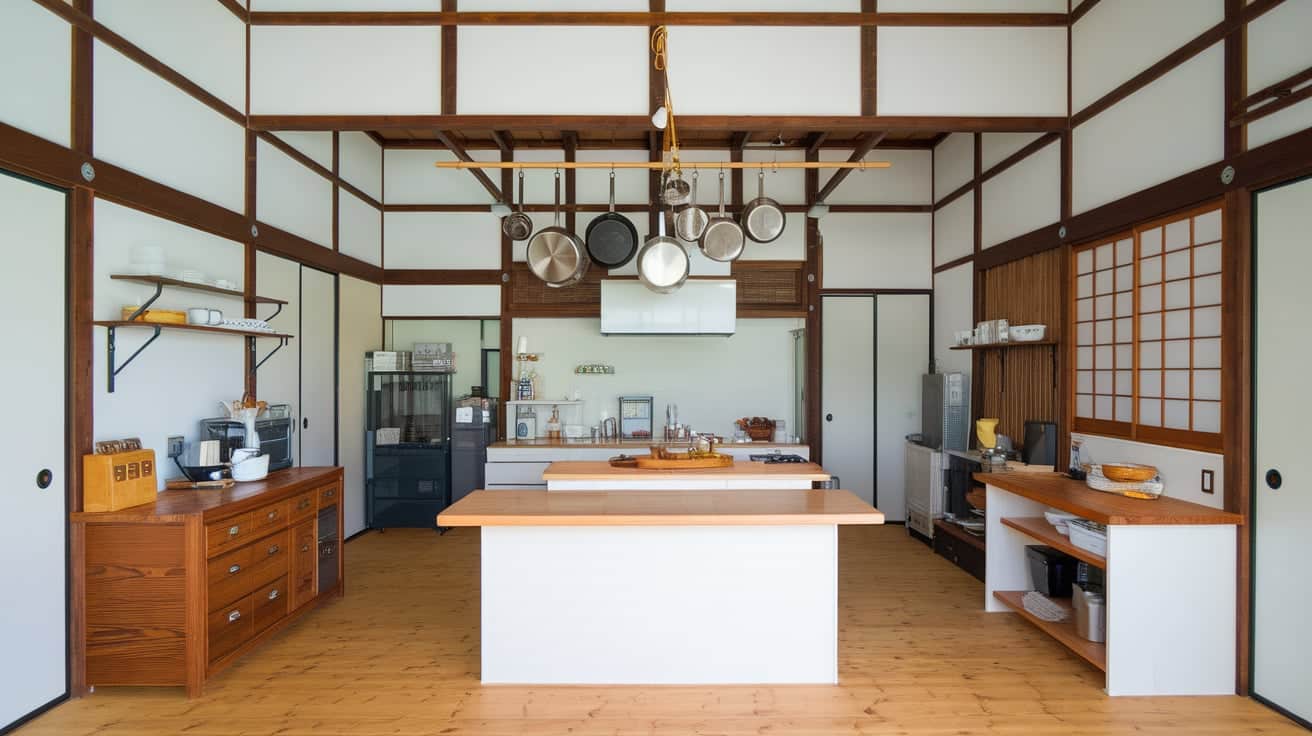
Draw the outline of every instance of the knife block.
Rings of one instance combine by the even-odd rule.
[[[154,450],[145,449],[113,454],[96,454],[84,455],[83,462],[84,510],[88,512],[100,512],[113,511],[154,501],[157,493],[157,476]]]

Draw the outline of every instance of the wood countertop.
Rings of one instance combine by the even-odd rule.
[[[750,461],[739,461],[727,467],[680,470],[659,470],[613,467],[606,461],[558,461],[550,464],[542,474],[545,481],[559,481],[626,480],[727,478],[737,480],[827,480],[832,476],[815,463],[773,464]]]
[[[562,493],[543,491],[498,491],[480,490],[468,495],[439,514],[436,522],[443,527],[478,526],[745,526],[883,524],[884,514],[846,490],[634,491],[593,491]]]
[[[1017,473],[1005,472],[974,473],[975,480],[1102,524],[1111,525],[1243,525],[1243,519],[1241,515],[1165,496],[1152,500],[1135,499],[1090,488],[1082,481],[1077,481],[1058,473]]]
[[[548,440],[544,438],[528,440],[504,440],[490,444],[488,449],[521,449],[600,448],[626,450],[644,450],[654,445],[673,448],[686,447],[690,444],[686,441],[679,442],[659,440],[624,440],[594,441],[590,439],[582,439]],[[722,449],[757,449],[764,453],[777,448],[784,451],[810,448],[808,444],[761,442],[748,442],[736,443],[728,442],[721,445]]]
[[[80,512],[69,514],[73,522],[138,522],[183,521],[188,517],[198,515],[205,516],[215,509],[221,509],[224,515],[236,514],[280,498],[342,480],[343,468],[334,466],[318,467],[294,467],[270,472],[264,480],[238,483],[226,489],[167,490],[158,494],[154,502],[109,512]]]

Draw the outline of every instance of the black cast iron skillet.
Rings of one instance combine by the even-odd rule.
[[[615,173],[610,173],[610,189],[609,210],[593,220],[589,225],[585,233],[586,247],[591,260],[599,265],[609,269],[621,268],[632,260],[638,249],[638,235],[635,227],[629,219],[615,211]]]

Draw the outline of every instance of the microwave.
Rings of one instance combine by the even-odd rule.
[[[289,416],[257,419],[256,430],[258,437],[258,446],[262,454],[270,456],[269,471],[291,467],[293,463],[292,450],[292,435],[295,421]],[[242,421],[225,418],[213,418],[201,420],[200,435],[201,440],[218,440],[220,444],[220,462],[226,463],[231,461],[232,450],[246,446],[246,429]]]

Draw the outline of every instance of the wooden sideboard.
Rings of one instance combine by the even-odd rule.
[[[198,696],[207,680],[322,601],[344,594],[341,517],[342,469],[338,467],[302,467],[272,472],[265,481],[242,483],[224,490],[178,490],[161,492],[154,502],[113,512],[71,514],[74,549],[83,549],[84,605],[83,647],[87,685],[185,685],[190,697]],[[336,583],[319,585],[319,512],[336,506]]]

